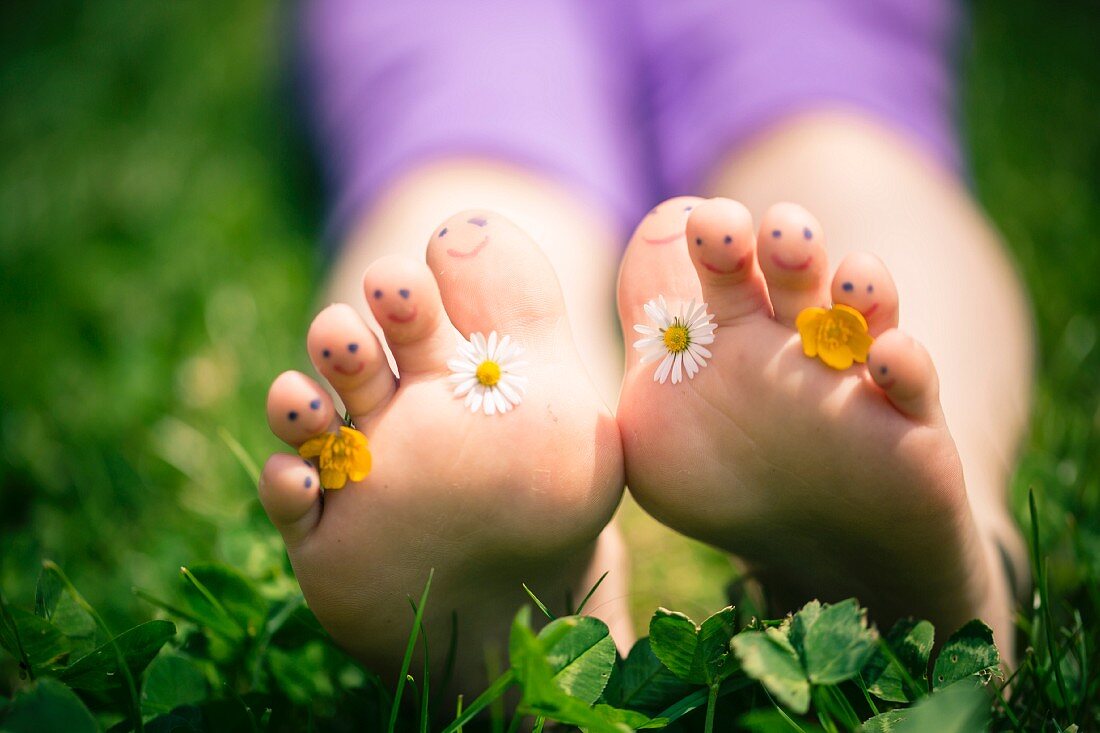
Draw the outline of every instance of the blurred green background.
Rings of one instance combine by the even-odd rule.
[[[278,539],[257,508],[252,483],[226,441],[237,440],[257,462],[278,445],[266,429],[263,406],[267,383],[279,370],[307,365],[303,341],[323,263],[315,245],[320,218],[316,188],[287,87],[287,8],[269,2],[169,3],[105,0],[94,3],[5,3],[0,10],[0,328],[7,345],[0,354],[0,586],[14,603],[27,605],[43,557],[58,561],[109,621],[127,624],[153,613],[130,593],[132,585],[156,591],[174,582],[177,566],[215,557],[264,577],[287,574]],[[1095,50],[1100,18],[1095,2],[1040,3],[985,0],[973,4],[969,41],[962,55],[964,124],[976,193],[1005,235],[1034,297],[1040,348],[1034,424],[1014,487],[1016,509],[1025,507],[1027,487],[1035,486],[1052,548],[1053,584],[1062,599],[1085,593],[1100,564],[1100,288],[1100,63]],[[728,568],[719,556],[657,535],[638,539],[633,606],[640,619],[662,604],[698,613],[721,605]]]

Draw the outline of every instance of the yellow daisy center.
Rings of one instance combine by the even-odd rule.
[[[501,375],[501,370],[498,364],[490,360],[485,360],[477,368],[476,373],[476,377],[480,383],[486,387],[493,387],[499,382]]]
[[[678,353],[686,350],[689,344],[689,337],[688,330],[685,326],[675,323],[665,329],[663,337],[664,344],[669,352]]]

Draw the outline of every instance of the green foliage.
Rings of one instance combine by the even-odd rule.
[[[729,642],[734,633],[735,619],[733,607],[727,607],[709,617],[698,626],[687,615],[659,608],[650,623],[650,640],[653,652],[669,670],[681,679],[689,683],[711,685],[718,684],[737,668],[729,663]]]
[[[895,702],[910,702],[927,693],[928,689],[928,664],[934,641],[934,628],[929,622],[910,619],[900,619],[891,629],[862,673],[869,692],[883,700]]]

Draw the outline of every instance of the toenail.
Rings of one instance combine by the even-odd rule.
[[[726,235],[724,239],[724,243],[727,245],[731,244],[733,240],[731,236],[727,235]]]
[[[853,283],[849,282],[846,282],[842,284],[842,289],[847,292],[851,292],[855,289]]]
[[[307,489],[311,488],[313,483],[312,481],[312,477],[311,476],[307,476],[304,481],[304,485],[306,489]]]
[[[408,289],[401,289],[400,291],[399,289],[399,294],[402,298],[407,299],[409,298],[410,294],[410,290]]]
[[[700,246],[704,243],[703,242],[702,238],[697,238],[696,240],[696,244],[699,246]]]
[[[292,421],[296,420],[298,416],[298,415],[297,411],[292,411],[288,412],[288,419]]]
[[[349,343],[347,347],[348,351],[352,353],[358,352],[357,351],[360,346],[356,343]]]
[[[328,358],[332,355],[329,349],[323,349],[322,354],[323,358]]]
[[[781,230],[777,229],[772,231],[772,237],[775,238],[780,238],[781,236]]]
[[[812,239],[813,235],[812,231],[808,228],[804,228],[803,233],[804,234],[804,238],[808,240]]]
[[[311,401],[309,406],[313,410],[318,410],[321,406],[321,399],[315,399]]]
[[[445,226],[440,232],[438,236],[441,237],[445,236],[447,234],[448,230]]]
[[[376,289],[373,294],[374,298],[378,299],[382,297],[383,293],[380,289]]]

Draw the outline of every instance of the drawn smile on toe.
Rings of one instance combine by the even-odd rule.
[[[361,372],[365,366],[365,362],[361,362],[353,369],[347,369],[338,364],[333,364],[333,369],[340,374],[347,376],[354,376]]]
[[[667,237],[657,238],[642,237],[643,241],[653,245],[661,245],[668,244],[683,238],[686,235],[682,232],[680,233],[675,233]]]
[[[790,271],[799,271],[807,269],[813,261],[813,256],[809,255],[803,262],[793,264],[785,262],[774,252],[771,256],[772,262],[782,269]]]
[[[892,379],[887,382],[879,385],[881,389],[886,390],[890,389],[896,384],[897,380],[896,379]]]
[[[465,252],[458,250],[449,248],[445,251],[450,256],[458,258],[471,258],[477,255],[489,242],[489,237],[487,234],[481,241],[470,250]]]
[[[864,317],[867,318],[871,316],[877,309],[880,303],[874,302],[868,309],[863,312]]]
[[[747,259],[747,255],[744,255],[738,260],[733,268],[728,270],[722,270],[704,260],[700,260],[705,269],[713,273],[721,275],[733,274],[741,270],[744,266]]]
[[[387,316],[390,321],[403,324],[408,323],[415,319],[418,312],[417,308],[414,306],[406,315],[400,315],[393,313],[388,313]]]

